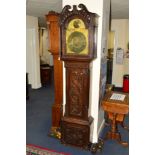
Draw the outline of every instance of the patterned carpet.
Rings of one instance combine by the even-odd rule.
[[[34,145],[30,144],[28,145],[27,143],[26,148],[26,155],[69,155],[71,154],[60,153],[62,152],[57,152],[53,150],[49,149]]]

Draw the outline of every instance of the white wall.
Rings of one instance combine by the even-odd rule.
[[[90,140],[93,144],[94,143],[98,141],[98,119],[99,105],[98,107],[99,99],[99,91],[100,73],[101,54],[101,53],[103,50],[103,46],[106,46],[106,42],[105,44],[106,38],[102,38],[103,31],[106,31],[104,30],[103,29],[103,25],[105,26],[103,22],[103,2],[106,1],[108,2],[108,0],[98,0],[97,2],[93,0],[71,0],[63,0],[63,7],[66,5],[77,5],[81,3],[85,5],[86,5],[87,9],[91,12],[97,13],[100,16],[98,22],[98,32],[97,41],[98,39],[97,46],[97,59],[96,59],[91,63],[90,68],[90,75],[91,73],[90,80],[90,96],[89,101],[90,99],[89,113],[94,119],[93,123],[91,127],[91,131]],[[63,69],[63,79],[64,83],[63,88],[64,88],[63,95],[64,100],[63,101],[63,105],[65,105],[65,90],[66,86],[65,81],[65,69]]]
[[[40,76],[40,66],[39,49],[38,31],[38,19],[35,17],[30,16],[26,16],[26,72],[30,74],[28,74],[29,84],[31,84],[32,88],[36,89],[41,87]]]
[[[46,29],[41,30],[43,31],[42,36],[42,38],[40,38],[40,43],[41,47],[40,52],[41,60],[45,65],[45,63],[51,65],[49,66],[53,66],[53,58],[52,54],[48,51],[49,47],[49,40],[48,36],[49,38],[48,34],[48,30]]]
[[[102,21],[103,23],[102,27],[103,27],[102,33],[101,48],[101,56],[100,60],[101,58],[104,63],[105,61],[104,66],[105,67],[107,67],[106,62],[107,64],[106,59],[106,55],[108,47],[108,43],[107,39],[108,39],[109,26],[109,22],[110,6],[110,1],[108,0],[104,0],[103,3],[103,15],[102,19],[103,17]],[[104,112],[102,108],[103,107],[99,107],[98,112],[98,120],[97,133],[99,138],[99,135],[103,126],[105,121],[104,116]],[[103,80],[105,85],[106,83],[106,75],[104,75],[104,79]],[[104,52],[103,54],[103,50],[104,48]]]
[[[117,87],[122,87],[123,85],[123,76],[124,74],[128,74],[129,72],[129,61],[126,57],[125,59],[124,57],[123,64],[116,64],[116,50],[119,46],[120,47],[125,50],[123,51],[126,52],[127,50],[127,45],[129,41],[129,20],[127,19],[113,19],[111,25],[111,30],[114,31],[115,35],[114,51],[113,64],[112,82],[112,84],[113,84]]]

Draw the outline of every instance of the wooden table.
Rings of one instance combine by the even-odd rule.
[[[127,142],[123,142],[121,139],[121,136],[117,128],[117,122],[123,122],[124,120],[125,115],[128,114],[129,110],[129,95],[126,93],[116,92],[110,91],[112,92],[108,92],[105,96],[102,103],[102,107],[104,111],[108,113],[108,117],[111,121],[111,131],[108,132],[105,138],[106,139],[115,139],[120,143],[125,146],[129,145],[128,144]],[[123,101],[114,99],[111,99],[111,97],[114,93],[119,94],[125,95],[125,97]]]

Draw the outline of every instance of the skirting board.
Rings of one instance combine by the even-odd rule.
[[[94,128],[94,121],[91,125],[90,138],[90,142],[93,143],[98,143],[99,136],[104,126],[105,120],[104,118],[101,123],[101,124],[98,129],[97,134],[94,135],[93,126]]]
[[[38,89],[42,87],[42,84],[40,83],[34,83],[36,84],[31,84],[32,89]]]
[[[105,120],[104,118],[98,130],[98,139],[100,134],[100,133],[102,130],[104,126]]]

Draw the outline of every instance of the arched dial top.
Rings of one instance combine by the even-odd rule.
[[[84,23],[81,19],[77,18],[76,19],[72,19],[68,24],[66,32],[66,46],[67,50],[66,50],[67,52],[65,53],[70,54],[74,54],[87,55],[88,53],[88,28],[87,30]]]

